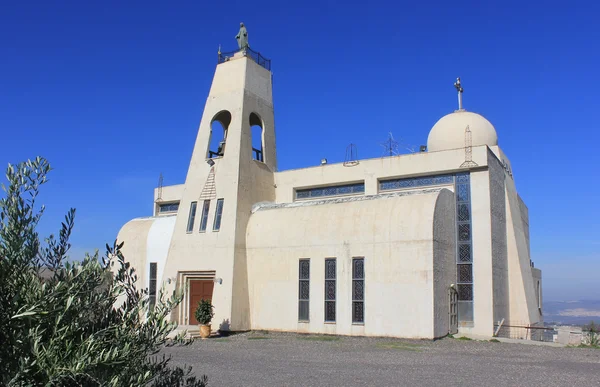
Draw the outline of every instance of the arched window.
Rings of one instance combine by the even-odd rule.
[[[249,119],[251,129],[252,143],[252,159],[259,161],[264,162],[263,141],[263,124],[261,118],[255,113],[251,113]]]
[[[224,156],[228,128],[231,122],[231,113],[225,110],[216,114],[211,123],[211,131],[209,139],[209,145],[207,154],[207,158],[216,158]]]

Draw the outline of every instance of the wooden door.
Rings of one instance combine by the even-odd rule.
[[[198,324],[194,314],[200,300],[205,299],[212,300],[213,289],[214,285],[214,281],[212,279],[208,280],[189,280],[189,324],[192,325]]]

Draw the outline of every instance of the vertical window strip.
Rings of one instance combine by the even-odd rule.
[[[148,291],[149,297],[149,310],[152,311],[156,303],[156,299],[157,271],[157,263],[151,261],[149,269],[149,287]]]
[[[472,241],[471,204],[470,177],[470,173],[460,173],[455,175],[455,192],[457,213],[456,218],[457,244],[457,285],[459,309],[458,309],[459,322],[473,322],[473,275],[472,264],[473,260]]]
[[[336,322],[336,258],[326,258],[325,261],[325,322]]]
[[[214,221],[213,226],[213,231],[218,231],[220,230],[222,215],[223,208],[224,202],[224,198],[223,200],[222,198],[217,200],[217,202]]]
[[[187,228],[187,232],[190,233],[193,231],[194,224],[195,220],[195,216],[196,212],[197,202],[192,202],[190,207],[190,211],[188,221]]]
[[[364,258],[353,258],[352,263],[352,323],[364,323]]]
[[[299,259],[299,293],[298,316],[298,321],[309,321],[309,309],[310,287],[310,259]]]
[[[208,218],[208,214],[210,206],[210,200],[204,200],[200,226],[200,232],[205,232],[206,230]]]

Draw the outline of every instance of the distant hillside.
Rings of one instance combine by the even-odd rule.
[[[545,323],[555,323],[569,325],[582,325],[587,324],[591,321],[600,324],[600,300],[581,300],[577,301],[552,301],[544,302],[543,309]]]

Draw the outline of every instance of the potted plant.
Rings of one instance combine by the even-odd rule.
[[[204,339],[209,337],[211,333],[211,327],[210,323],[214,315],[214,307],[208,299],[200,300],[196,309],[194,313],[195,317],[198,322],[200,330],[200,337]]]

